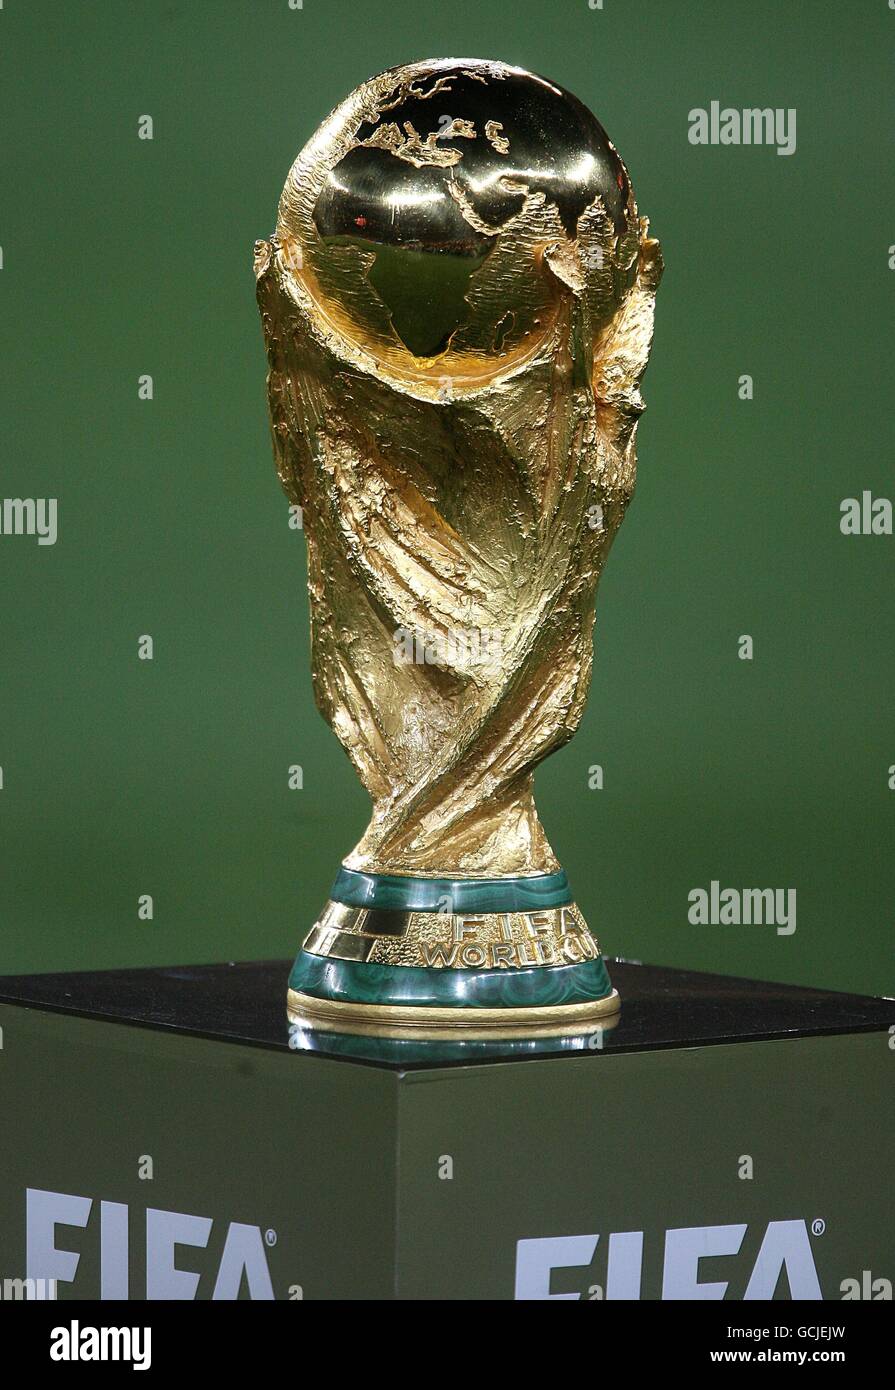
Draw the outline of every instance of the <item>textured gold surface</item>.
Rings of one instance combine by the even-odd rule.
[[[369,277],[376,252],[322,238],[313,218],[317,200],[339,161],[360,148],[404,178],[457,172],[472,148],[511,162],[517,137],[503,94],[520,74],[500,64],[462,60],[464,77],[482,84],[492,107],[481,129],[444,128],[454,145],[445,148],[438,132],[459,60],[440,60],[393,70],[364,84],[331,115],[299,156],[284,187],[275,237],[256,246],[258,293],[269,360],[269,400],[277,471],[291,501],[302,506],[307,540],[315,697],[373,799],[372,822],[345,864],[369,872],[465,877],[548,873],[559,867],[533,806],[532,769],[573,735],[581,717],[591,675],[595,588],[635,483],[634,439],[662,260],[627,186],[621,232],[596,197],[569,232],[549,196],[528,190],[518,170],[506,186],[522,195],[521,211],[494,227],[486,224],[459,182],[449,187],[471,236],[490,236],[490,252],[469,276],[463,319],[440,354],[421,358],[408,349]],[[423,661],[396,661],[397,632],[427,636]],[[412,97],[431,120],[390,122],[389,113]]]
[[[621,1002],[616,991],[602,1000],[578,1004],[498,1009],[371,1005],[321,999],[289,989],[287,1000],[287,1014],[291,1023],[316,1029],[354,1034],[401,1038],[410,1036],[430,1040],[455,1040],[459,1037],[530,1038],[541,1036],[576,1036],[596,1024],[605,1032],[616,1025]]]
[[[367,909],[351,908],[330,902],[303,943],[303,949],[311,954],[397,966],[422,966],[476,969],[554,967],[576,964],[600,957],[599,948],[576,905],[527,912],[460,914],[421,912],[394,912],[386,915],[394,922],[387,933],[370,929]]]

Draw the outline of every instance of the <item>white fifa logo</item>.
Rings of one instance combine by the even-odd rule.
[[[700,1259],[738,1254],[747,1229],[746,1223],[732,1224],[669,1229],[665,1233],[662,1286],[662,1300],[687,1300],[724,1299],[728,1282],[700,1280]],[[793,1300],[820,1300],[822,1296],[807,1227],[804,1220],[771,1221],[767,1227],[744,1293],[745,1300],[771,1300],[781,1273],[785,1270]],[[599,1234],[522,1239],[517,1242],[515,1300],[580,1299],[580,1293],[550,1293],[552,1270],[590,1265],[601,1236]],[[609,1234],[605,1299],[634,1300],[641,1298],[644,1234],[643,1230]]]
[[[26,1278],[70,1283],[75,1280],[81,1254],[56,1244],[63,1239],[56,1227],[86,1227],[95,1219],[93,1198],[29,1188],[26,1192]],[[201,1274],[177,1267],[177,1246],[206,1247],[212,1230],[213,1219],[162,1209],[145,1209],[145,1297],[150,1300],[190,1300],[196,1298]],[[272,1300],[274,1296],[262,1233],[260,1227],[232,1221],[228,1227],[211,1297],[215,1300],[236,1300],[244,1278],[252,1300]],[[99,1201],[100,1299],[129,1299],[129,1210],[126,1203]]]

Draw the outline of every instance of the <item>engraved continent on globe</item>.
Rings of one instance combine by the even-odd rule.
[[[369,352],[382,368],[443,387],[470,383],[527,357],[551,331],[568,285],[585,290],[592,332],[609,321],[634,276],[641,232],[625,168],[598,121],[575,97],[549,81],[499,63],[476,60],[443,60],[395,70],[365,85],[337,110],[297,160],[282,196],[278,226],[280,242],[321,313],[356,346]]]

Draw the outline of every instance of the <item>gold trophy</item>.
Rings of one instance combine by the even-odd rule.
[[[595,592],[600,572],[635,485],[635,438],[662,256],[637,208],[625,167],[596,118],[576,98],[546,79],[496,61],[439,58],[395,68],[361,85],[325,120],[291,168],[280,200],[276,235],[255,245],[258,295],[269,362],[269,405],[278,475],[291,502],[301,507],[307,541],[314,696],[373,800],[371,824],[340,868],[329,899],[303,943],[289,981],[288,1016],[305,1027],[398,1037],[522,1037],[583,1032],[619,1009],[605,965],[539,821],[533,797],[533,769],[571,737],[580,721],[591,675]]]

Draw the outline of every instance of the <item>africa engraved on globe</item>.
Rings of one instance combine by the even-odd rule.
[[[323,314],[389,366],[428,380],[481,375],[531,349],[549,329],[559,306],[560,281],[581,289],[580,262],[605,271],[588,296],[591,315],[607,310],[632,272],[639,242],[626,171],[601,126],[579,101],[547,81],[494,62],[444,62],[391,72],[359,89],[336,130],[329,120],[295,163],[280,204],[279,242]]]

